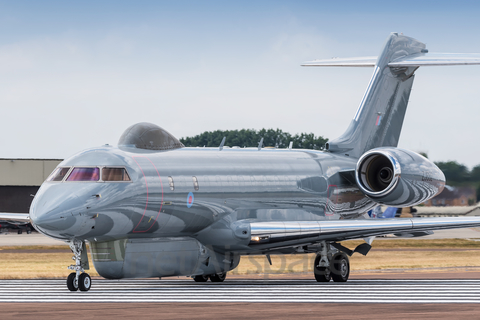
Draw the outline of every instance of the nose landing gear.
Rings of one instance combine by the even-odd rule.
[[[67,288],[71,291],[86,291],[90,290],[91,286],[91,277],[86,273],[84,271],[89,269],[88,256],[86,251],[86,247],[84,242],[79,240],[74,239],[71,241],[67,242],[69,245],[74,255],[71,259],[75,260],[75,264],[68,267],[68,269],[75,271],[70,274],[67,278]]]

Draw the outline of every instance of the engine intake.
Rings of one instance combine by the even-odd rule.
[[[439,168],[429,160],[414,152],[404,149],[389,147],[373,149],[365,153],[358,161],[356,171],[356,182],[362,192],[376,202],[392,206],[403,207],[410,206],[424,202],[433,197],[442,191],[445,184],[445,177]]]

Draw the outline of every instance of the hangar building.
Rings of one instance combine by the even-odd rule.
[[[4,158],[0,160],[0,212],[23,213],[28,213],[33,197],[36,193],[41,185],[59,163],[64,160],[58,159],[6,159]]]

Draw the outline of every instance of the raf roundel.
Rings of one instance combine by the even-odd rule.
[[[190,191],[187,197],[187,207],[190,208],[192,207],[194,200],[194,194],[191,192]]]

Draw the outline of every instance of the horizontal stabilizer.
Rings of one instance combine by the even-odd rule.
[[[359,57],[357,58],[337,58],[321,60],[316,60],[303,63],[302,66],[329,66],[352,67],[374,67],[377,59],[377,57]]]
[[[476,53],[421,53],[419,54],[407,55],[387,63],[389,67],[409,67],[432,66],[472,65],[480,65],[480,54]],[[302,66],[335,67],[373,67],[376,65],[377,57],[360,57],[356,58],[337,58],[321,60],[316,60],[303,63]]]
[[[467,54],[459,53],[425,53],[427,54],[408,55],[393,61],[388,64],[389,67],[409,67],[432,66],[438,66],[461,65],[476,65],[480,64],[480,54],[476,53]]]

